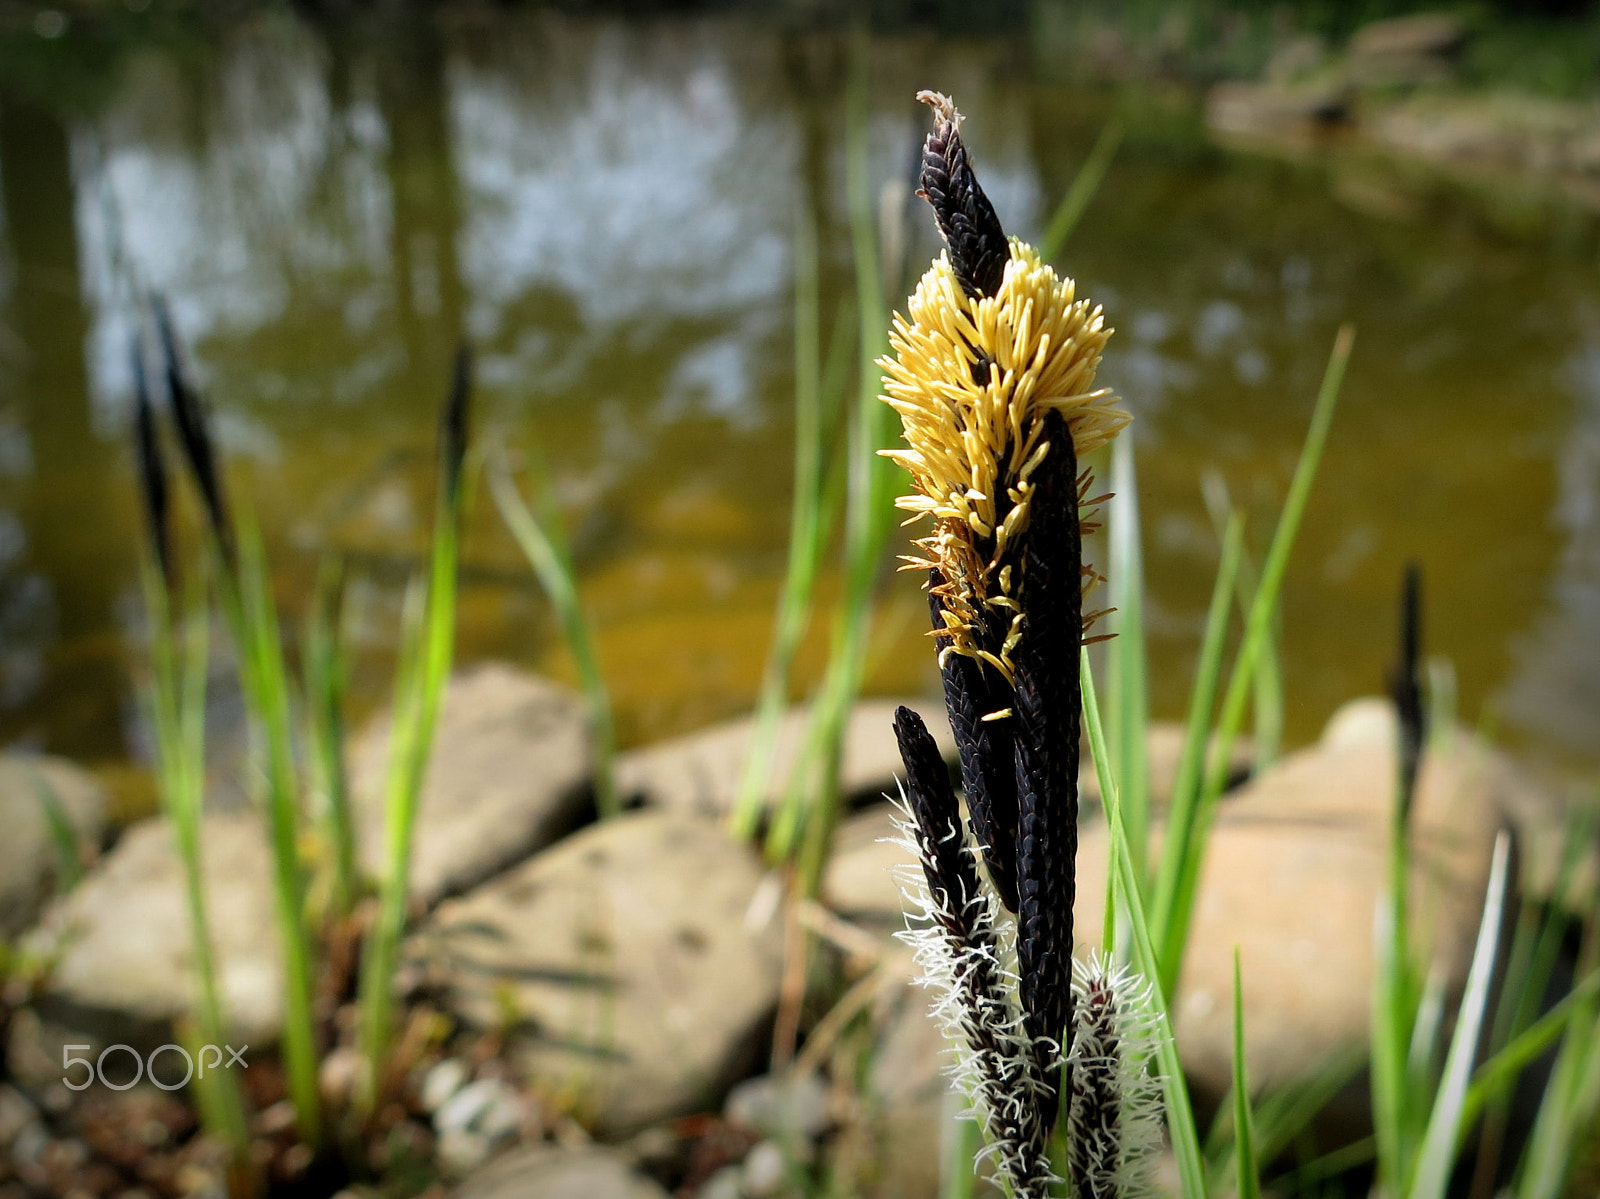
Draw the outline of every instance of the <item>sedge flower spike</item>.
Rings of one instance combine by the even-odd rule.
[[[1086,626],[1102,613],[1084,613],[1083,598],[1101,577],[1082,561],[1082,538],[1093,526],[1092,480],[1078,460],[1111,440],[1131,419],[1095,378],[1110,331],[1103,314],[1021,240],[1007,238],[974,173],[953,102],[938,93],[922,92],[936,120],[923,148],[920,190],[946,243],[891,328],[883,398],[901,417],[905,447],[882,451],[911,474],[912,491],[895,502],[914,522],[931,521],[908,565],[926,576],[933,632],[973,833],[995,896],[1015,917],[1016,1036],[1032,1060],[1018,1102],[1033,1112],[1015,1125],[1046,1138],[1071,1080],[1072,972],[1080,708],[1078,660]],[[959,825],[942,819],[918,840],[931,894],[966,844]],[[919,796],[918,746],[906,723],[896,720],[916,817],[933,810]],[[929,862],[934,845],[947,864]]]

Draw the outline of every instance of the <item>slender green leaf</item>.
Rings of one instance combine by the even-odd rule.
[[[1080,655],[1080,680],[1084,709],[1084,721],[1098,780],[1103,795],[1111,843],[1111,870],[1119,875],[1133,947],[1132,960],[1146,980],[1155,980],[1158,962],[1138,882],[1134,876],[1117,784],[1110,768],[1108,752],[1092,671],[1086,651]],[[1168,1002],[1158,987],[1151,987],[1151,1001],[1157,1027],[1157,1058],[1167,1113],[1168,1130],[1178,1170],[1182,1195],[1187,1199],[1205,1199],[1208,1189],[1199,1135],[1171,1023]]]
[[[1234,1108],[1235,1173],[1238,1199],[1259,1199],[1261,1191],[1259,1164],[1256,1155],[1249,1087],[1247,1078],[1242,989],[1239,952],[1235,945],[1233,963],[1234,986],[1233,1003],[1233,1060],[1232,1081]]]
[[[1053,214],[1038,247],[1042,261],[1052,262],[1062,249],[1100,188],[1122,138],[1122,123],[1113,116],[1104,126],[1064,197]]]
[[[1443,1199],[1457,1155],[1457,1148],[1463,1132],[1461,1122],[1480,1037],[1487,1013],[1507,895],[1510,851],[1510,835],[1501,831],[1496,840],[1481,924],[1443,1075],[1432,1109],[1408,1199]]]
[[[1107,645],[1108,734],[1114,756],[1114,772],[1119,781],[1136,876],[1145,879],[1149,823],[1148,771],[1148,739],[1149,709],[1147,691],[1148,664],[1144,638],[1144,583],[1137,478],[1132,436],[1122,436],[1112,443],[1110,486],[1117,501],[1108,518],[1109,598],[1117,614],[1116,635]]]
[[[1182,866],[1187,856],[1184,846],[1196,834],[1204,757],[1219,684],[1229,617],[1229,606],[1242,550],[1243,520],[1236,512],[1230,519],[1224,534],[1218,571],[1211,596],[1167,821],[1161,862],[1154,889],[1152,934],[1158,945],[1165,941],[1158,917],[1175,905]],[[1164,994],[1174,996],[1177,982],[1175,961],[1169,975],[1165,958],[1159,982]]]
[[[1229,759],[1252,691],[1254,672],[1273,621],[1284,574],[1326,440],[1352,346],[1354,329],[1346,324],[1336,337],[1305,441],[1285,501],[1224,697],[1215,740],[1198,800],[1186,800],[1192,825],[1181,838],[1169,833],[1160,875],[1165,886],[1158,889],[1154,927],[1161,935],[1162,984],[1165,989],[1179,978],[1211,817],[1226,782]],[[1170,866],[1166,854],[1182,855]],[[1175,796],[1174,814],[1180,805]]]
[[[569,653],[576,668],[584,697],[594,756],[596,807],[603,820],[620,814],[621,800],[615,774],[616,742],[613,709],[589,623],[577,589],[575,569],[562,529],[558,511],[546,493],[537,518],[519,493],[503,451],[493,456],[488,474],[490,490],[509,530],[533,569],[556,612]]]
[[[764,810],[772,766],[772,753],[788,694],[790,672],[797,648],[809,624],[814,585],[828,536],[825,487],[826,433],[823,422],[823,370],[821,360],[819,278],[815,224],[808,210],[798,220],[795,241],[795,429],[794,476],[787,567],[756,711],[755,727],[729,826],[741,839],[753,836]]]
[[[323,825],[333,867],[333,910],[347,916],[361,892],[354,821],[345,766],[345,730],[343,713],[348,674],[340,633],[342,598],[342,569],[337,560],[329,558],[320,565],[313,598],[306,622],[303,661],[306,720],[314,777],[323,799]]]

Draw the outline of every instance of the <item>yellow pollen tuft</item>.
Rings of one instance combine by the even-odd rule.
[[[909,319],[896,313],[890,336],[892,355],[883,359],[884,399],[900,416],[907,448],[881,451],[910,471],[914,492],[895,501],[911,518],[932,517],[933,533],[915,543],[925,556],[906,560],[915,568],[937,567],[946,582],[940,590],[949,651],[988,661],[1011,681],[1010,653],[1020,637],[1023,616],[1017,600],[1021,582],[1013,551],[1028,528],[1034,475],[1052,450],[1043,433],[1045,415],[1054,409],[1064,416],[1078,459],[1109,442],[1131,419],[1108,389],[1094,387],[1095,375],[1110,332],[1098,307],[1076,297],[1073,279],[1058,277],[1031,246],[1013,238],[1001,285],[993,296],[969,297],[958,282],[947,252],[934,261],[908,302]],[[977,630],[984,625],[1006,629],[1003,646],[980,648]],[[1079,479],[1079,503],[1084,504],[1091,483],[1086,471]],[[1085,591],[1100,579],[1097,571],[1085,566]]]

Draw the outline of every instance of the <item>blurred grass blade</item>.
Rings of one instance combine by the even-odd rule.
[[[528,561],[555,611],[583,693],[594,759],[596,809],[603,820],[620,814],[621,800],[615,774],[616,743],[613,710],[595,644],[594,637],[578,591],[575,570],[557,508],[546,487],[539,490],[539,516],[535,516],[517,488],[503,450],[495,452],[487,475],[491,492],[506,525]]]
[[[1284,720],[1284,698],[1281,657],[1279,650],[1281,618],[1275,611],[1272,627],[1264,641],[1255,674],[1253,702],[1253,736],[1252,773],[1257,774],[1274,763],[1281,752]],[[1208,467],[1201,477],[1202,494],[1219,539],[1223,537],[1228,519],[1234,509],[1225,480],[1218,470]],[[1241,551],[1235,594],[1240,618],[1247,621],[1261,580],[1253,556],[1245,546]]]
[[[299,792],[292,737],[288,686],[279,626],[259,534],[247,508],[234,521],[226,498],[221,466],[201,398],[186,376],[174,327],[163,301],[153,301],[175,422],[189,469],[205,509],[220,570],[218,576],[221,603],[238,651],[240,682],[257,752],[262,758],[277,921],[284,966],[283,1066],[301,1137],[308,1146],[320,1146],[321,1118],[312,999],[313,963],[303,867],[299,855]]]
[[[133,439],[146,524],[155,560],[165,587],[170,594],[176,582],[171,533],[170,489],[153,406],[149,392],[141,341],[137,334],[131,344],[131,364],[135,394]]]
[[[768,837],[768,856],[781,859],[799,858],[801,890],[814,895],[826,857],[839,804],[839,764],[844,727],[861,686],[880,566],[897,513],[892,504],[896,471],[877,451],[892,441],[894,412],[878,400],[880,376],[876,361],[887,349],[887,311],[880,274],[868,161],[867,96],[870,46],[865,29],[859,26],[853,37],[846,138],[847,187],[859,333],[857,386],[850,436],[844,540],[844,590],[832,637],[829,661],[788,788]]]
[[[826,452],[823,406],[818,255],[815,224],[808,209],[802,211],[795,233],[794,474],[787,565],[756,710],[754,733],[731,814],[730,829],[742,839],[754,836],[765,809],[772,768],[772,752],[787,699],[791,667],[798,645],[808,626],[815,581],[828,536],[824,472]]]
[[[1132,436],[1124,436],[1112,441],[1110,487],[1117,500],[1109,515],[1108,571],[1110,582],[1110,604],[1117,612],[1117,635],[1107,645],[1108,734],[1113,752],[1114,772],[1119,781],[1135,876],[1145,880],[1149,822],[1148,771],[1148,664],[1144,636],[1144,577],[1137,476]]]
[[[83,876],[83,861],[76,830],[58,794],[43,775],[36,770],[30,772],[32,787],[44,821],[56,861],[55,884],[57,892],[63,893],[74,888]]]
[[[1120,120],[1114,117],[1107,121],[1065,195],[1053,214],[1038,246],[1042,261],[1052,262],[1068,240],[1102,183],[1122,138],[1123,128]]]
[[[426,590],[410,594],[385,781],[384,870],[380,883],[378,913],[366,945],[361,978],[362,1047],[366,1070],[358,1094],[358,1103],[370,1113],[382,1090],[391,1030],[392,989],[400,939],[405,929],[413,832],[438,713],[453,657],[458,563],[472,377],[470,352],[464,345],[458,350],[451,389],[441,414],[438,475],[432,544]]]
[[[1354,327],[1345,324],[1338,332],[1315,404],[1307,435],[1287,494],[1222,703],[1215,741],[1198,796],[1174,794],[1172,822],[1163,849],[1152,928],[1160,940],[1161,981],[1164,992],[1171,994],[1179,978],[1211,817],[1226,781],[1229,761],[1253,688],[1254,673],[1272,625],[1288,561],[1326,441],[1353,343]],[[1175,817],[1184,812],[1188,827],[1178,828]]]
[[[163,810],[172,828],[174,845],[182,873],[184,904],[189,922],[191,962],[196,986],[195,1021],[202,1039],[211,1044],[227,1044],[230,1030],[225,1016],[213,950],[203,872],[202,823],[205,765],[205,720],[209,659],[208,617],[203,573],[194,572],[181,630],[174,627],[171,595],[153,553],[144,555],[141,572],[151,635],[150,675],[143,697],[155,736],[157,786]],[[237,1169],[251,1169],[249,1122],[235,1074],[219,1070],[202,1095],[201,1113],[206,1130],[225,1147]]]
[[[1457,1155],[1463,1113],[1475,1059],[1487,1013],[1508,892],[1511,848],[1510,836],[1503,830],[1496,839],[1480,928],[1444,1070],[1425,1133],[1412,1185],[1407,1190],[1408,1199],[1444,1199]]]
[[[304,636],[303,672],[308,737],[315,780],[322,796],[325,835],[333,865],[333,909],[341,916],[348,915],[361,892],[354,819],[351,808],[345,759],[345,729],[343,712],[349,673],[341,637],[343,586],[342,565],[330,557],[320,565]]]
[[[164,359],[165,374],[174,419],[183,451],[207,515],[208,520],[230,574],[234,568],[236,554],[233,525],[229,517],[220,464],[201,397],[191,383],[184,368],[176,332],[165,300],[158,296],[152,298],[151,305]]]
[[[1239,951],[1235,945],[1233,960],[1233,1054],[1232,1082],[1234,1102],[1234,1130],[1236,1191],[1238,1199],[1259,1199],[1261,1193],[1259,1164],[1256,1155],[1250,1096],[1246,1066],[1243,1003]]]
[[[1487,1104],[1509,1091],[1520,1072],[1530,1066],[1571,1027],[1574,1017],[1582,1014],[1584,1004],[1600,994],[1600,970],[1591,972],[1546,1012],[1475,1070],[1463,1107],[1461,1123],[1467,1129]]]
[[[1110,769],[1106,738],[1087,652],[1080,654],[1080,680],[1084,709],[1084,723],[1104,802],[1111,842],[1111,871],[1119,876],[1119,893],[1127,906],[1129,932],[1133,942],[1131,959],[1147,981],[1156,979],[1158,960],[1137,879],[1134,875],[1117,783]],[[1167,999],[1157,986],[1150,991],[1157,1032],[1157,1059],[1162,1073],[1161,1084],[1165,1101],[1169,1135],[1184,1199],[1206,1199],[1208,1187],[1199,1136],[1173,1031]]]
[[[282,944],[285,992],[283,1044],[285,1071],[301,1137],[308,1146],[318,1146],[322,1137],[315,1026],[312,1003],[314,960],[306,901],[306,874],[299,851],[302,818],[292,736],[289,690],[277,615],[259,534],[248,508],[240,510],[235,540],[237,576],[233,602],[235,637],[240,647],[241,683],[264,765],[268,831],[272,851],[276,917]]]

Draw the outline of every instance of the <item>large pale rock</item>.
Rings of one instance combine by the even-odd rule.
[[[428,906],[446,895],[462,891],[555,840],[578,822],[589,799],[587,790],[592,768],[587,725],[578,699],[563,687],[502,664],[486,663],[454,676],[443,699],[416,820],[411,860],[411,891]],[[357,811],[363,864],[376,875],[383,867],[384,778],[388,760],[389,718],[383,717],[356,739],[351,750],[351,783]]]
[[[135,824],[70,894],[51,907],[38,935],[60,955],[48,977],[43,1006],[75,1026],[116,1039],[166,1037],[173,1019],[193,1011],[196,993],[191,925],[184,878],[170,823],[163,818]],[[267,841],[261,818],[254,813],[212,813],[202,820],[202,870],[214,958],[224,1004],[241,1038],[256,1043],[274,1038],[280,1025],[282,980]]]
[[[682,737],[622,754],[616,767],[622,795],[639,797],[653,806],[706,815],[724,815],[730,811],[737,795],[757,725],[753,717],[743,717]],[[903,702],[922,714],[947,760],[954,761],[956,752],[941,700],[920,699],[908,700],[866,699],[853,707],[846,727],[841,758],[841,792],[848,798],[874,797],[895,791],[895,778],[904,773],[892,727],[894,709]],[[794,707],[783,716],[773,750],[773,766],[765,791],[765,803],[772,804],[784,793],[798,749],[803,742],[809,711]]]
[[[56,880],[59,852],[46,809],[52,797],[73,832],[79,850],[97,845],[104,826],[107,798],[103,788],[91,775],[61,759],[0,752],[0,826],[6,833],[0,840],[0,935],[12,935],[24,929],[38,913],[41,903]]]
[[[590,827],[460,899],[445,902],[410,942],[409,957],[439,979],[448,1006],[475,1027],[507,1027],[511,1054],[530,1079],[568,1099],[599,1131],[626,1131],[711,1105],[746,1062],[776,1001],[781,964],[781,935],[760,864],[752,852],[728,839],[716,821],[648,811]]]
[[[505,1154],[474,1173],[455,1190],[453,1199],[667,1199],[666,1192],[655,1182],[632,1171],[616,1153],[600,1148],[565,1149],[548,1145],[530,1145]]]

